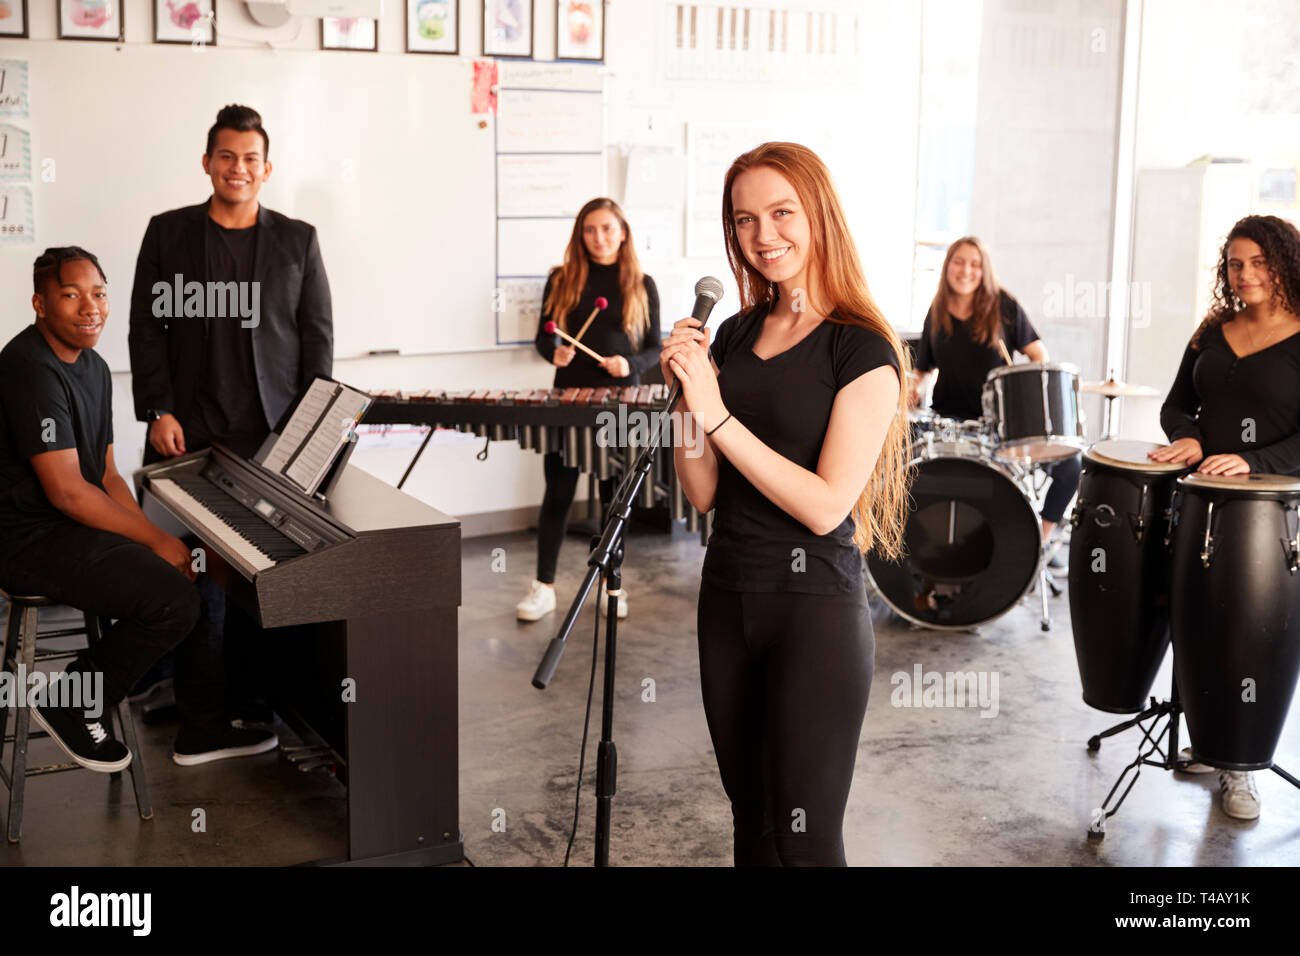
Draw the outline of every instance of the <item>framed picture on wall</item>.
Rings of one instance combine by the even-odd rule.
[[[406,52],[446,54],[458,54],[459,14],[459,0],[406,0]]]
[[[377,51],[377,24],[374,18],[335,18],[323,17],[321,21],[321,49],[329,50]]]
[[[556,58],[564,60],[604,61],[604,33],[603,0],[557,0],[556,21]]]
[[[28,38],[27,11],[27,0],[0,0],[0,37],[23,38]]]
[[[484,56],[531,58],[533,50],[532,38],[533,30],[533,0],[484,0],[483,52]]]
[[[123,42],[123,0],[58,0],[59,39],[81,39]]]
[[[153,0],[154,14],[154,43],[197,43],[215,46],[216,40],[214,25],[214,0]]]

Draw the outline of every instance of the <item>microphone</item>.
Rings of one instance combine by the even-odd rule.
[[[707,325],[708,317],[712,309],[724,294],[724,289],[720,280],[711,276],[705,276],[698,281],[695,287],[696,299],[691,315],[701,322],[702,326]]]
[[[712,276],[704,276],[695,284],[696,299],[691,316],[701,322],[701,331],[706,327],[712,309],[724,294],[724,288],[720,280]],[[681,389],[681,380],[675,380],[669,393],[666,409],[669,414],[673,411],[680,397]],[[663,419],[667,421],[667,414]]]

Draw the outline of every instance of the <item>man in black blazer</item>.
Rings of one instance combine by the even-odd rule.
[[[222,109],[210,131],[202,164],[214,191],[208,202],[153,216],[140,247],[131,299],[129,342],[135,410],[138,420],[149,422],[144,464],[202,449],[216,442],[247,458],[253,455],[296,397],[318,377],[331,377],[333,340],[330,293],[314,226],[261,207],[257,195],[271,173],[268,136],[255,109],[234,105]],[[203,726],[207,731],[179,738],[172,758],[182,766],[255,753],[275,745],[274,733],[240,724],[250,717],[247,698],[233,707],[228,700],[225,669],[236,685],[253,673],[251,662],[235,660],[257,629],[205,574],[200,577],[201,615],[194,634],[209,650],[212,667],[177,669],[175,694],[186,727]],[[229,668],[220,666],[223,649]],[[249,698],[251,687],[235,696]]]
[[[141,244],[132,291],[129,340],[136,418],[149,423],[145,464],[220,442],[250,457],[294,399],[317,377],[331,377],[333,337],[330,293],[314,227],[261,206],[256,196],[270,174],[269,141],[257,112],[244,106],[224,107],[211,131],[203,166],[214,187],[209,201],[153,216]]]

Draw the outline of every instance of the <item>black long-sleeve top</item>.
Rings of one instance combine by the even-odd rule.
[[[1218,327],[1207,331],[1198,350],[1187,347],[1176,377],[1160,413],[1161,426],[1171,442],[1188,436],[1200,442],[1204,455],[1239,454],[1254,472],[1300,475],[1300,332],[1244,358],[1236,356]]]
[[[583,335],[581,342],[602,356],[620,355],[628,360],[630,375],[621,379],[612,376],[580,348],[568,366],[555,369],[554,388],[623,386],[638,384],[640,375],[658,361],[661,345],[659,302],[656,285],[649,275],[643,277],[648,299],[649,324],[639,348],[635,350],[624,329],[618,264],[603,265],[592,262],[589,266],[588,279],[576,307],[569,313],[564,327],[569,334],[576,336],[593,309],[597,298],[603,296],[609,302]],[[545,325],[554,318],[547,314],[544,303],[535,340],[536,349],[548,362],[552,361],[556,346],[561,342],[556,334],[545,332]],[[547,281],[543,295],[543,304],[549,296],[557,272],[553,271]]]

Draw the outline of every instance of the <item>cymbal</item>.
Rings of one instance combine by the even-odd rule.
[[[1129,384],[1112,379],[1105,381],[1084,382],[1080,384],[1080,392],[1099,394],[1109,397],[1156,397],[1161,394],[1158,389],[1148,386]]]

